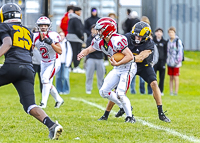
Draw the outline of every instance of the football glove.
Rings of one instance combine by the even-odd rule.
[[[44,40],[44,42],[50,45],[53,43],[52,39],[49,37],[45,37]]]

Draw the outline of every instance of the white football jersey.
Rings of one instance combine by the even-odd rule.
[[[97,38],[99,37],[97,36],[92,40],[91,44],[94,49],[100,51],[104,52],[106,55],[110,57],[117,52],[122,52],[124,48],[125,49],[128,45],[127,38],[124,36],[120,34],[116,34],[118,33],[114,34],[113,34],[109,42],[107,44],[104,39]]]
[[[33,46],[34,46],[38,48],[42,57],[42,61],[47,62],[52,60],[56,60],[54,59],[58,58],[58,55],[54,50],[51,45],[48,44],[41,40],[40,35],[40,33],[34,33],[33,42]],[[60,39],[60,35],[56,32],[49,31],[47,35],[46,36],[51,38],[52,39],[54,44],[59,43],[61,38]]]

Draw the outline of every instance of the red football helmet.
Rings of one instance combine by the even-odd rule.
[[[105,38],[115,33],[116,33],[117,29],[117,25],[114,19],[113,19],[109,17],[104,17],[100,19],[96,22],[95,29],[98,30],[98,35],[99,33],[100,38]]]

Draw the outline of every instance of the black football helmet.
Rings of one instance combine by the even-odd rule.
[[[151,29],[150,25],[145,22],[141,22],[143,21],[137,23],[133,26],[132,31],[132,36],[134,40],[134,42],[138,44],[141,43],[146,42],[150,37],[151,33]],[[135,36],[142,37],[142,40],[141,41],[137,40],[135,40]]]
[[[16,23],[17,22],[21,22],[22,17],[21,10],[21,9],[17,4],[13,3],[8,3],[6,4],[5,4],[1,7],[0,12],[0,19],[2,23],[7,20],[12,19],[17,19]]]

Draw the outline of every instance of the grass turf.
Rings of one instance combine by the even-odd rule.
[[[72,97],[75,99],[82,99],[100,105],[98,106],[106,107],[107,103],[107,99],[103,99],[98,93],[96,78],[95,74],[94,79],[93,88],[91,96],[85,93],[85,74],[70,73],[70,84],[71,90],[69,95],[62,95],[65,102],[61,108],[55,110],[54,106],[55,102],[51,96],[49,98],[47,107],[44,111],[54,120],[58,120],[60,124],[64,127],[64,131],[58,141],[63,143],[70,142],[81,142],[85,143],[92,142],[127,142],[142,142],[157,142],[169,142],[173,143],[182,142],[192,142],[192,138],[186,139],[173,134],[172,130],[184,135],[195,137],[199,142],[200,138],[199,120],[200,112],[199,100],[200,94],[200,79],[199,81],[200,73],[200,61],[198,57],[200,57],[200,52],[185,52],[185,57],[192,59],[191,61],[184,61],[183,65],[180,70],[180,87],[178,96],[169,96],[169,78],[166,73],[165,82],[164,96],[162,96],[163,104],[163,109],[167,111],[168,117],[173,121],[170,123],[161,122],[158,118],[156,106],[155,102],[152,96],[148,95],[139,95],[138,77],[136,80],[136,88],[137,94],[133,95],[128,90],[127,95],[131,101],[133,108],[133,113],[138,121],[134,124],[124,123],[124,117],[118,118],[114,118],[114,112],[118,111],[118,107],[114,106],[113,110],[110,114],[108,121],[96,121],[104,114],[103,110],[78,100],[73,100]],[[58,142],[56,141],[52,141],[48,139],[48,131],[47,127],[43,125],[32,117],[25,113],[19,101],[18,95],[13,85],[9,84],[0,88],[0,119],[1,123],[0,138],[0,142]],[[36,102],[38,105],[41,99],[41,94],[39,91],[39,87],[38,78],[36,76],[35,86]],[[163,130],[159,130],[142,124],[143,121],[153,124],[154,128],[157,126],[170,129],[169,133]],[[107,72],[111,70],[111,66],[107,67]],[[1,63],[4,58],[0,58]]]

